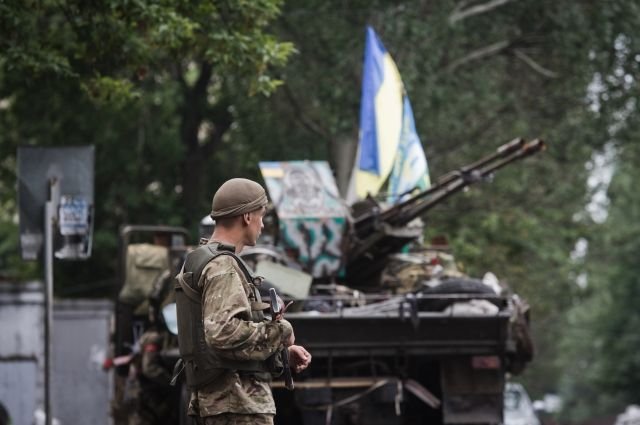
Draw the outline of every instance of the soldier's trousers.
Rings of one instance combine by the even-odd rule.
[[[201,418],[196,418],[196,423],[199,425],[274,425],[274,416],[267,414],[245,414],[223,413],[223,414]]]

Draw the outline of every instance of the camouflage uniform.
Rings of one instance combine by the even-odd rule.
[[[160,351],[166,344],[166,336],[152,328],[142,334],[139,341],[140,351],[139,355],[135,362],[134,366],[138,371],[139,392],[135,401],[135,411],[129,418],[129,425],[168,425],[177,423],[177,413],[174,406],[178,403],[179,395],[177,388],[172,387],[168,384],[172,376],[168,366],[163,360]]]
[[[199,425],[273,425],[273,415],[248,415],[224,413],[219,415],[196,419],[196,423]]]
[[[282,348],[292,332],[291,324],[283,320],[278,322],[264,321],[257,323],[252,320],[252,310],[262,310],[269,305],[257,302],[252,286],[248,283],[244,274],[231,256],[221,255],[205,266],[197,287],[202,291],[203,315],[206,342],[220,357],[235,360],[266,360],[270,358]],[[270,388],[271,377],[269,373],[261,373],[227,370],[212,383],[193,392],[189,407],[189,414],[202,417],[200,422],[206,424],[242,424],[246,423],[259,424],[271,424],[276,411],[273,397]]]

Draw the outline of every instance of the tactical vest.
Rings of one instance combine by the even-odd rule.
[[[179,349],[186,373],[187,385],[192,389],[197,389],[212,382],[226,370],[235,370],[249,372],[269,372],[269,367],[266,361],[237,361],[219,357],[207,344],[205,338],[202,310],[202,293],[198,288],[198,283],[204,269],[209,262],[221,255],[228,255],[235,259],[239,267],[249,283],[256,299],[252,306],[252,321],[259,322],[264,321],[264,313],[257,308],[261,301],[260,294],[256,286],[262,279],[253,275],[246,264],[233,252],[235,247],[214,243],[201,246],[188,254],[181,272],[176,276],[176,299]]]

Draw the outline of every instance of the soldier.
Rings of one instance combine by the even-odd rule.
[[[174,407],[179,399],[179,390],[170,385],[172,366],[162,355],[163,350],[177,347],[177,338],[170,333],[162,319],[160,311],[169,294],[173,295],[173,277],[176,271],[171,269],[169,250],[171,242],[169,233],[157,232],[153,234],[153,244],[144,243],[130,244],[127,251],[125,284],[119,294],[119,312],[122,316],[121,323],[129,323],[132,342],[131,353],[119,356],[104,365],[106,369],[112,367],[114,361],[121,366],[128,365],[128,374],[112,403],[112,415],[116,424],[139,425],[159,425],[176,423],[177,415]]]
[[[136,392],[133,402],[134,409],[128,420],[128,425],[172,425],[178,423],[178,412],[175,408],[179,403],[180,392],[178,387],[172,386],[170,382],[172,377],[172,364],[162,355],[163,351],[177,346],[177,338],[170,333],[161,313],[162,305],[173,300],[172,293],[168,291],[172,286],[171,272],[167,269],[154,283],[151,293],[148,298],[149,304],[149,327],[140,337],[137,343],[138,351],[134,356],[130,365],[134,375]]]
[[[307,368],[312,357],[303,347],[294,345],[294,334],[291,325],[280,317],[276,321],[265,320],[263,312],[269,305],[262,301],[256,285],[260,282],[236,254],[245,246],[255,245],[263,227],[262,219],[266,211],[267,199],[265,191],[259,184],[247,179],[231,179],[222,185],[214,195],[211,216],[217,224],[209,242],[188,254],[182,273],[178,275],[176,291],[180,352],[185,364],[187,382],[192,391],[188,412],[202,425],[235,424],[272,425],[275,412],[275,404],[270,388],[271,375],[278,372],[278,354],[284,347],[288,347],[291,368],[297,372]]]
[[[161,330],[156,326],[152,326],[142,334],[139,341],[140,351],[135,357],[133,363],[130,367],[134,367],[137,374],[136,378],[139,386],[134,408],[127,425],[168,425],[177,423],[178,413],[175,408],[179,399],[179,388],[170,385],[171,375],[171,369],[162,357],[161,352],[163,348],[173,345],[169,340],[171,337],[166,330]]]

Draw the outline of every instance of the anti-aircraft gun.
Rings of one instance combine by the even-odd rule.
[[[259,163],[278,217],[267,244],[247,249],[241,255],[275,286],[297,302],[286,316],[296,330],[296,340],[314,355],[313,365],[297,378],[295,394],[291,394],[278,382],[274,383],[274,392],[278,406],[278,424],[482,424],[496,424],[502,421],[503,395],[506,373],[519,373],[531,359],[532,347],[528,331],[528,306],[514,294],[498,293],[477,279],[437,279],[409,286],[402,291],[389,291],[381,286],[382,276],[393,272],[403,247],[421,238],[423,227],[411,225],[437,204],[473,183],[486,179],[502,167],[544,149],[543,141],[517,139],[502,146],[494,154],[440,177],[432,187],[386,209],[370,197],[349,210],[339,196],[331,171],[326,163],[305,161]],[[478,291],[442,291],[444,287],[467,282],[484,289]]]
[[[497,148],[496,152],[462,168],[448,173],[438,179],[433,186],[385,210],[371,197],[360,203],[354,215],[346,258],[346,281],[359,286],[379,282],[379,275],[388,262],[389,255],[399,252],[404,246],[420,237],[423,230],[421,226],[408,226],[413,220],[424,216],[427,212],[450,196],[474,183],[483,181],[490,177],[493,173],[507,165],[543,150],[545,146],[543,141],[537,139],[528,143],[523,139],[519,138]]]

